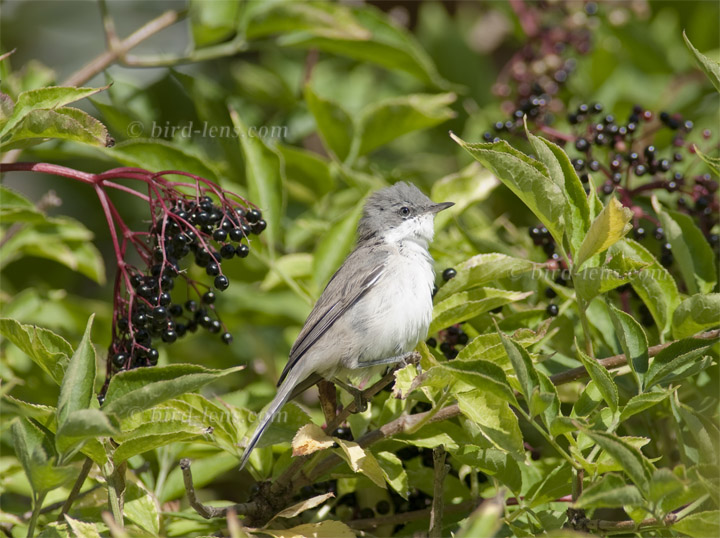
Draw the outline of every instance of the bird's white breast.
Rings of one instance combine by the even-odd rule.
[[[372,290],[372,301],[363,302],[363,312],[356,312],[365,322],[364,332],[367,336],[358,359],[359,367],[364,362],[401,355],[414,349],[418,342],[426,337],[432,316],[432,292],[434,277],[431,257],[424,246],[414,241],[404,241],[396,245],[387,260],[385,273],[377,284],[377,289]]]

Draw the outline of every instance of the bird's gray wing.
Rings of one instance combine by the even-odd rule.
[[[383,274],[385,270],[384,256],[370,255],[366,249],[356,249],[346,260],[330,280],[323,293],[308,317],[302,330],[291,350],[288,361],[278,381],[278,386],[282,383],[289,371],[307,351],[345,312],[359,301],[374,285]]]

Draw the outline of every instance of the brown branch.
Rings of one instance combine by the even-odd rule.
[[[594,530],[615,533],[624,533],[636,531],[649,528],[659,528],[670,526],[677,521],[677,514],[672,513],[660,520],[653,518],[646,519],[638,523],[632,520],[613,521],[607,520],[589,520],[587,519],[579,521],[579,530]]]
[[[445,463],[446,457],[446,452],[442,444],[433,450],[434,476],[433,501],[431,508],[430,519],[429,538],[442,538],[442,524],[444,504],[444,500],[443,496],[444,490],[444,481],[447,474],[451,467]]]
[[[123,40],[117,43],[117,47],[109,49],[98,56],[74,73],[69,76],[62,84],[64,86],[78,86],[86,82],[118,60],[122,58],[133,48],[146,39],[177,22],[183,16],[182,12],[170,10],[147,23]],[[110,38],[108,43],[113,43]]]
[[[236,514],[247,515],[255,513],[255,503],[241,503],[219,508],[208,506],[201,503],[197,498],[194,487],[190,466],[191,464],[189,458],[183,458],[180,462],[180,466],[189,503],[198,514],[207,519],[221,517],[225,517],[230,510]]]
[[[586,369],[582,366],[553,375],[549,378],[556,386],[568,383],[588,376]],[[597,360],[597,362],[608,370],[617,369],[627,364],[627,359],[624,354],[621,354],[609,357]],[[653,346],[648,349],[648,353],[650,357],[654,357],[664,349],[672,345],[675,341]],[[720,336],[720,328],[695,335],[694,338],[703,339],[713,339]]]

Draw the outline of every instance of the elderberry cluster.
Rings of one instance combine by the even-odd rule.
[[[220,203],[216,204],[211,196],[191,196],[182,194],[176,189],[167,189],[164,199],[151,199],[150,204],[154,207],[153,222],[139,252],[148,266],[144,270],[128,265],[121,269],[116,290],[113,338],[110,348],[110,364],[115,371],[158,364],[157,342],[171,343],[201,327],[213,334],[219,334],[223,343],[230,344],[233,338],[222,322],[215,308],[216,293],[208,286],[189,277],[181,264],[187,257],[192,257],[194,264],[204,269],[218,291],[228,289],[229,281],[222,271],[222,262],[236,257],[245,258],[250,252],[247,239],[250,234],[260,234],[267,225],[258,209],[247,209],[221,195]],[[178,277],[186,284],[175,297],[170,293],[175,290]]]
[[[557,114],[564,110],[564,103],[558,96],[577,66],[577,57],[587,54],[592,49],[592,31],[598,10],[597,2],[587,2],[583,5],[576,2],[539,2],[518,4],[518,16],[527,34],[524,44],[503,67],[493,87],[493,93],[504,99],[501,106],[508,118],[494,123],[495,134],[488,130],[483,136],[486,142],[498,141],[504,134],[524,133],[523,118],[527,117],[529,123],[539,126],[553,124]]]

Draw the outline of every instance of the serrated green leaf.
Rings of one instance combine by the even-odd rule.
[[[615,198],[611,198],[601,212],[593,221],[578,251],[574,265],[576,270],[580,269],[584,263],[597,254],[602,253],[626,235],[632,227],[630,223],[633,213],[629,208],[625,207]]]
[[[136,455],[144,453],[157,448],[185,441],[195,440],[201,437],[201,433],[196,433],[184,431],[177,431],[172,433],[141,436],[132,439],[120,444],[115,451],[113,455],[113,460],[117,465]]]
[[[641,325],[630,315],[618,309],[613,304],[608,304],[611,319],[616,331],[617,336],[623,351],[627,358],[627,362],[631,369],[641,392],[644,390],[649,358],[647,337]]]
[[[470,165],[455,173],[450,174],[434,182],[431,188],[431,199],[439,202],[444,201],[454,201],[455,205],[435,215],[435,223],[436,229],[442,229],[450,222],[468,208],[481,201],[486,200],[500,183],[491,172],[485,169],[477,162],[473,161]]]
[[[672,248],[673,258],[676,262],[681,274],[690,294],[703,293],[710,293],[714,288],[717,281],[717,274],[715,261],[716,257],[701,231],[690,216],[675,211],[663,209],[654,196],[652,200],[654,210],[659,216],[665,230],[666,237]]]
[[[604,476],[597,482],[585,488],[575,504],[579,508],[587,509],[606,508],[620,508],[624,506],[640,506],[644,505],[643,497],[635,486],[626,484],[625,480],[621,476],[611,473]]]
[[[519,197],[522,201],[540,220],[544,224],[558,244],[562,244],[565,229],[564,214],[567,201],[563,190],[550,178],[546,165],[532,159],[516,150],[505,141],[494,143],[467,143],[451,133],[452,138],[472,156],[492,172],[512,191]]]
[[[90,339],[94,313],[88,320],[86,328],[81,341],[70,360],[61,384],[57,408],[57,420],[59,430],[63,427],[69,415],[76,411],[89,408],[94,394],[94,384],[96,372],[96,356],[94,347]]]
[[[683,32],[683,37],[688,48],[695,58],[697,63],[707,76],[718,92],[720,92],[720,64],[717,62],[710,59],[706,56],[698,51],[692,44],[684,31]]]
[[[455,267],[457,274],[440,288],[436,294],[434,299],[437,304],[454,293],[482,286],[499,279],[509,278],[511,279],[518,278],[529,272],[540,270],[541,266],[528,260],[497,253],[488,253],[474,256]]]
[[[429,335],[457,323],[465,321],[503,305],[522,300],[530,296],[534,292],[518,292],[489,288],[475,288],[470,290],[456,293],[441,302],[435,304],[433,311],[433,320],[429,329]]]
[[[471,340],[459,353],[456,360],[461,361],[469,360],[479,358],[495,363],[505,369],[510,367],[509,361],[498,332],[493,332],[479,335]],[[511,338],[525,347],[527,347],[542,340],[547,335],[547,330],[552,320],[548,319],[537,328],[537,332],[526,328],[521,328],[512,333]]]
[[[12,131],[9,138],[0,145],[0,150],[5,151],[12,149],[23,148],[40,143],[48,139],[60,139],[102,147],[110,146],[115,142],[109,135],[104,125],[99,121],[83,111],[73,108],[66,107],[53,110],[32,110]]]
[[[617,411],[619,398],[617,387],[610,373],[594,359],[585,354],[576,343],[576,349],[581,361],[585,367],[590,377],[596,384],[605,401],[613,412]]]
[[[399,457],[390,452],[384,451],[376,454],[377,460],[383,472],[386,481],[401,497],[407,500],[409,493],[408,476]]]
[[[20,123],[28,114],[34,110],[45,109],[56,109],[104,90],[105,88],[86,88],[64,87],[45,87],[26,91],[19,94],[16,101],[12,114],[4,124],[0,124],[0,139],[4,139],[6,135]]]
[[[569,494],[572,487],[572,471],[568,463],[563,462],[531,487],[527,492],[525,498],[529,503],[530,507],[535,507]]]
[[[566,210],[564,215],[571,255],[575,256],[588,233],[591,225],[590,212],[587,197],[577,173],[572,165],[568,156],[559,146],[541,137],[537,137],[530,132],[525,124],[525,131],[540,161],[546,165],[551,179],[562,189],[567,199]]]
[[[506,399],[495,396],[492,392],[476,391],[457,394],[458,405],[462,413],[479,427],[482,435],[490,441],[496,448],[508,452],[516,461],[525,462],[523,439],[517,417],[508,404]]]
[[[632,416],[652,407],[668,398],[669,393],[664,391],[658,391],[654,392],[647,392],[633,396],[622,409],[620,416],[620,421],[623,422]]]
[[[368,449],[364,449],[357,443],[334,437],[335,442],[340,446],[340,450],[336,452],[350,467],[356,473],[360,473],[371,480],[376,486],[383,488],[387,488],[383,471],[373,453]]]
[[[696,146],[698,145],[693,145],[694,152],[711,170],[716,176],[720,176],[720,157],[713,157],[708,155],[701,151],[702,150]]]
[[[630,277],[626,274],[622,274],[612,268],[601,266],[586,267],[573,275],[573,284],[578,294],[588,303],[598,295],[616,288],[629,281]]]
[[[75,538],[102,538],[95,523],[91,522],[85,522],[71,517],[67,514],[63,515],[73,533]]]
[[[628,476],[638,488],[643,495],[648,491],[652,474],[654,470],[652,465],[640,451],[625,440],[615,435],[609,433],[589,430],[583,431],[604,450],[620,465]]]
[[[713,344],[718,341],[717,337],[713,339],[698,339],[688,338],[674,342],[657,354],[654,358],[648,370],[646,378],[646,387],[648,388],[660,382],[667,376],[677,371],[681,370],[688,365],[693,363],[701,356],[706,353]]]
[[[113,376],[110,382],[102,409],[107,415],[114,415],[120,418],[126,417],[149,408],[161,402],[198,389],[208,383],[231,373],[241,370],[243,366],[221,370],[214,370],[195,365],[184,364],[139,368],[119,373]]]
[[[621,252],[627,257],[648,265],[644,270],[630,275],[629,281],[635,291],[648,308],[661,332],[667,331],[670,326],[672,315],[680,301],[677,285],[673,277],[644,246],[633,240],[626,238],[613,246],[613,251]]]
[[[675,310],[672,317],[672,330],[674,338],[684,338],[695,334],[703,330],[720,325],[720,293],[711,293],[707,294],[696,294],[684,300]]]
[[[459,461],[476,469],[480,472],[493,476],[505,485],[515,494],[519,494],[522,488],[522,475],[517,461],[505,451],[494,448],[482,448],[478,446],[470,444],[463,444],[452,456]]]
[[[718,460],[718,444],[720,441],[720,430],[717,425],[707,418],[690,407],[679,401],[677,394],[670,400],[677,422],[686,426],[695,441],[698,457],[698,463],[707,464],[716,464]]]
[[[55,464],[56,456],[53,445],[52,435],[37,423],[23,416],[14,421],[11,427],[11,432],[15,453],[23,467],[34,492],[38,494],[49,491],[63,485],[77,475],[76,467],[66,466],[60,467]]]
[[[55,437],[55,445],[62,461],[67,461],[80,450],[86,441],[94,438],[112,436],[120,433],[117,422],[106,415],[98,409],[78,409],[69,414],[61,426],[59,426]]]
[[[695,538],[706,538],[712,536],[716,536],[720,535],[720,511],[714,510],[695,513],[687,516],[674,523],[672,527],[676,531]]]
[[[437,367],[444,370],[459,380],[470,385],[499,397],[516,406],[518,405],[515,395],[508,382],[504,372],[501,368],[491,362],[480,359],[479,360],[455,361],[446,362]]]
[[[539,388],[539,379],[530,355],[524,347],[514,341],[498,330],[503,345],[512,365],[523,395],[528,403],[532,404],[532,396],[535,390]],[[532,405],[530,405],[531,416],[535,416],[539,412],[535,412]]]
[[[24,325],[13,319],[0,319],[0,333],[26,354],[56,382],[60,385],[69,361],[69,357],[73,355],[73,350],[68,342],[51,331],[30,325]]]

